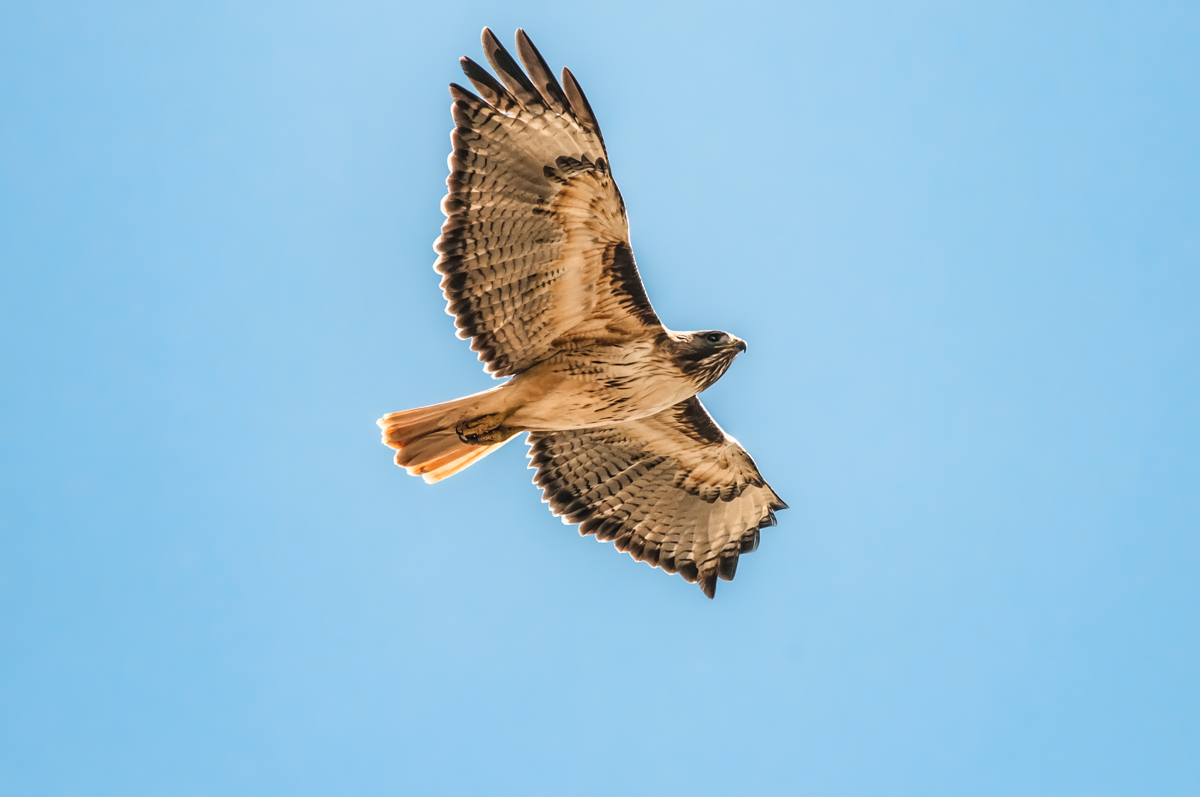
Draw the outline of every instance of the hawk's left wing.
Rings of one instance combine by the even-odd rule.
[[[787,506],[763,479],[747,451],[716,424],[695,396],[655,415],[611,427],[529,434],[531,467],[536,467],[535,484],[544,488],[543,498],[566,523],[580,523],[580,534],[595,534],[598,540],[611,540],[634,558],[699,583],[707,597],[714,597],[717,578],[733,579],[739,555],[757,549],[760,528],[776,524],[774,512]]]

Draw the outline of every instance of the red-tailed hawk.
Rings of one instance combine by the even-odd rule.
[[[455,126],[442,233],[435,245],[448,312],[494,378],[513,377],[494,389],[446,403],[392,414],[380,419],[384,443],[397,450],[396,463],[431,483],[449,477],[492,452],[520,432],[529,432],[531,466],[555,515],[638,559],[698,583],[710,599],[718,578],[732,580],[740,554],[756,549],[761,528],[775,524],[774,512],[787,506],[763,479],[749,454],[714,422],[696,396],[719,379],[746,343],[723,331],[675,332],[663,326],[648,300],[633,257],[623,200],[612,176],[601,132],[591,107],[571,72],[564,68],[561,85],[524,32],[518,29],[515,40],[524,71],[486,27],[481,38],[487,59],[501,81],[466,57],[461,67],[480,96],[451,83]]]

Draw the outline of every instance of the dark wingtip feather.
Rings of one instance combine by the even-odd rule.
[[[534,82],[536,87],[556,112],[563,113],[570,107],[561,87],[546,62],[523,29],[518,28],[516,32],[517,51],[525,70]]]
[[[714,600],[717,582],[717,575],[716,571],[711,571],[701,576],[698,580],[699,585],[705,595],[710,599]]]
[[[492,105],[503,110],[516,105],[516,101],[508,91],[489,73],[477,63],[468,57],[464,56],[460,60],[461,69],[479,93],[482,98]]]
[[[508,52],[489,28],[485,27],[482,32],[481,39],[484,51],[489,63],[512,95],[525,105],[545,105],[545,101],[516,61]]]
[[[739,549],[739,553],[751,553],[757,550],[760,540],[760,532],[758,528],[751,529],[751,533],[743,537]]]
[[[459,84],[451,82],[449,86],[451,96],[454,101],[460,101],[470,103],[481,103],[482,101],[479,97]]]
[[[562,84],[573,113],[583,126],[595,134],[603,147],[603,137],[596,117],[589,103],[578,82],[568,68],[564,67],[562,71]]]
[[[695,583],[699,578],[699,570],[695,562],[690,560],[677,563],[678,572],[681,576],[690,583]]]
[[[727,581],[732,581],[736,573],[739,557],[737,550],[734,550],[732,554],[727,556],[723,555],[718,562],[718,569],[717,573],[718,577]]]

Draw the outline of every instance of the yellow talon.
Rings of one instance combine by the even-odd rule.
[[[501,414],[490,414],[468,421],[460,422],[456,427],[456,431],[460,440],[466,443],[480,445],[491,445],[504,441],[516,434],[519,430],[514,428],[501,426],[505,416]]]

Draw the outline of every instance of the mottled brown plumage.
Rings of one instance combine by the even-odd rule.
[[[524,70],[485,27],[482,37],[484,52],[498,80],[469,58],[462,59],[463,71],[479,95],[452,83],[454,130],[442,235],[434,245],[448,312],[494,378],[513,377],[494,389],[450,402],[386,416],[379,423],[399,465],[431,482],[450,476],[490,453],[520,432],[528,431],[535,478],[555,514],[640,559],[697,583],[712,598],[717,578],[732,579],[739,554],[756,548],[759,533],[785,505],[762,478],[748,453],[713,421],[695,396],[720,378],[746,343],[721,331],[677,332],[665,328],[649,302],[634,260],[623,201],[611,173],[598,122],[579,85],[566,68],[560,85],[523,31],[517,31],[517,48]]]

